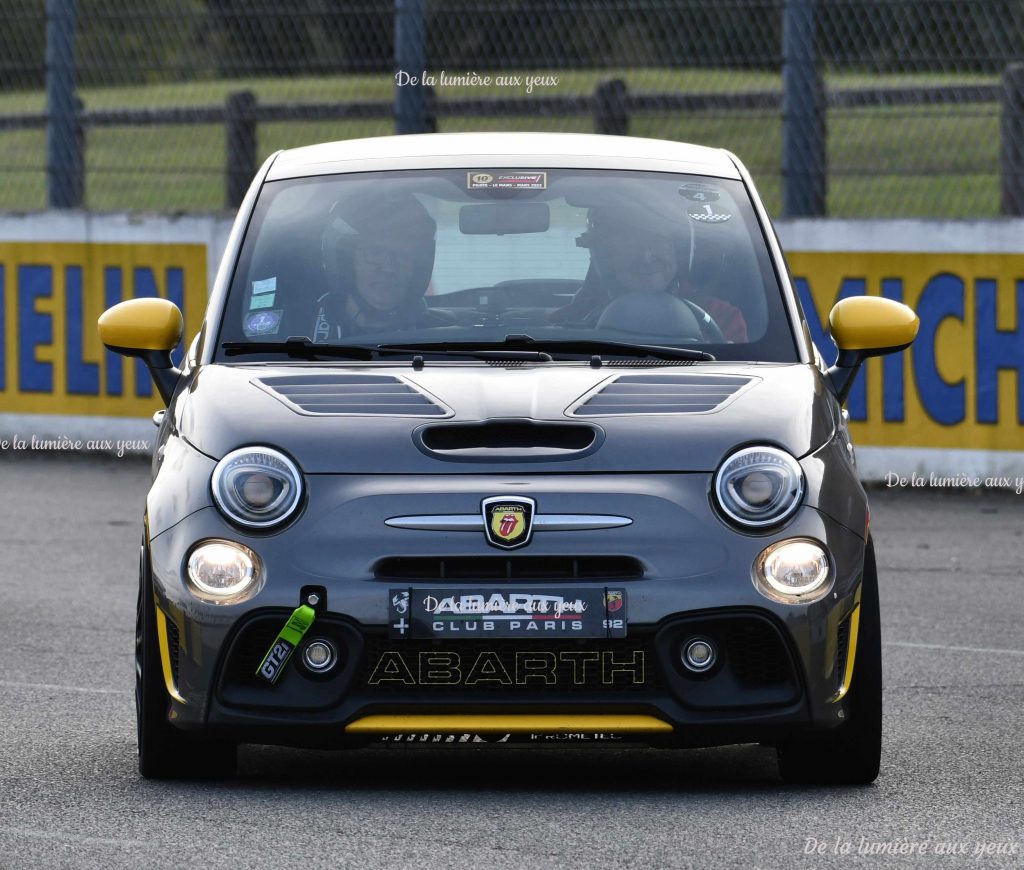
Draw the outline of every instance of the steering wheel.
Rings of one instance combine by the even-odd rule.
[[[722,344],[728,343],[725,336],[718,324],[705,309],[689,299],[677,297],[689,307],[697,319],[703,339],[711,343]]]

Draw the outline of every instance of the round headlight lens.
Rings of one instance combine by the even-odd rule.
[[[222,604],[252,592],[258,577],[257,559],[254,553],[241,545],[226,541],[207,541],[197,546],[188,559],[187,574],[194,594],[205,600]]]
[[[792,514],[797,508],[803,495],[804,479],[800,465],[792,456],[780,449],[768,446],[747,448],[737,451],[725,460],[715,475],[714,490],[719,507],[731,519],[744,526],[759,527],[776,524]]]
[[[828,591],[826,584],[830,576],[830,565],[828,555],[821,545],[811,540],[795,539],[774,544],[762,551],[755,564],[755,576],[759,588],[767,597],[787,603],[796,603],[819,597]]]
[[[213,474],[212,487],[214,499],[220,509],[228,518],[241,525],[253,528],[267,528],[283,522],[294,513],[300,503],[302,492],[302,479],[297,467],[290,459],[278,451],[267,447],[245,447],[230,453],[217,464]]]

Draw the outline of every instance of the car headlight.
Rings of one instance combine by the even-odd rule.
[[[725,460],[715,474],[714,491],[718,505],[725,515],[740,525],[755,528],[777,524],[793,513],[798,507],[804,493],[804,476],[799,464],[789,453],[774,447],[764,446],[744,448],[734,453]]]
[[[302,478],[295,463],[278,451],[267,447],[252,446],[239,449],[227,454],[215,467],[212,478],[212,493],[217,506],[228,518],[242,526],[260,529],[278,525],[294,514],[300,504],[302,493]]]
[[[193,550],[187,562],[187,574],[191,590],[198,598],[218,604],[231,603],[250,597],[258,590],[262,574],[256,554],[239,543],[222,540],[209,540],[198,544]]]
[[[789,604],[800,603],[818,599],[828,592],[829,587],[827,583],[831,575],[829,558],[824,548],[817,542],[807,539],[792,539],[772,544],[759,555],[754,564],[755,585],[767,598]]]

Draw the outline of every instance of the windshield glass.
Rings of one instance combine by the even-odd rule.
[[[264,185],[244,242],[221,325],[220,342],[268,344],[303,338],[320,345],[494,346],[513,336],[526,336],[539,344],[573,341],[612,342],[694,348],[721,359],[792,362],[798,359],[781,292],[753,207],[741,182],[710,177],[649,172],[475,167],[464,169],[401,171],[324,176],[271,182]]]

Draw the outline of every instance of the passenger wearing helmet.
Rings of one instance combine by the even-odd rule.
[[[332,208],[330,224],[323,240],[323,260],[328,282],[333,289],[317,298],[312,325],[312,341],[319,343],[333,342],[353,334],[448,324],[447,320],[429,311],[423,298],[429,283],[435,256],[435,223],[418,199],[409,193],[368,200],[365,196],[345,198]]]
[[[630,203],[616,208],[596,207],[590,209],[587,231],[576,243],[590,250],[591,268],[584,283],[573,302],[553,313],[551,320],[558,322],[581,320],[594,326],[614,301],[629,294],[666,293],[688,304],[696,313],[705,341],[747,342],[747,327],[742,312],[729,302],[712,296],[703,296],[684,279],[679,266],[681,250],[688,250],[688,226],[657,215],[641,206]]]

